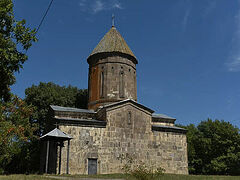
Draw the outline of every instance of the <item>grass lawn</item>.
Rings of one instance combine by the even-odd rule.
[[[4,175],[0,175],[0,180],[55,180],[57,179],[50,178],[44,177],[46,176],[38,175],[6,175],[6,176]]]
[[[168,174],[164,174],[158,179],[161,180],[229,180],[240,180],[240,176],[216,176],[194,175],[178,175]],[[93,176],[85,175],[60,175],[66,177],[84,178],[88,178],[86,177],[93,178],[110,179],[114,179],[114,178],[118,179],[122,179],[137,180],[133,178],[130,178],[127,176],[123,174],[103,174],[101,175],[91,175]]]
[[[240,178],[240,176],[210,176],[190,175],[175,175],[165,174],[158,179],[163,180],[229,180],[239,180]],[[69,177],[69,180],[74,180],[74,179],[78,180],[81,178],[92,178],[111,179],[115,179],[113,178],[121,179],[125,179],[134,180],[133,178],[129,178],[125,175],[121,174],[113,174],[109,175],[96,175],[92,176],[82,175],[48,175],[51,176],[59,177],[59,179],[62,177]],[[57,180],[54,178],[47,177],[44,175],[15,175],[1,176],[0,174],[0,180]]]

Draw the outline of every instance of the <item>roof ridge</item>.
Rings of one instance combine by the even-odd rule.
[[[109,104],[102,106],[101,105],[97,111],[101,109],[106,108],[120,104],[128,102],[131,102],[136,105],[139,106],[144,109],[152,113],[155,112],[153,110],[138,102],[132,99],[128,99],[130,98],[119,101]]]

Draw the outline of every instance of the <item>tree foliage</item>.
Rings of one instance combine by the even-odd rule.
[[[64,86],[60,86],[50,82],[46,83],[40,82],[41,83],[37,86],[33,85],[32,87],[26,89],[25,92],[26,96],[25,101],[30,105],[32,105],[36,107],[36,109],[32,123],[38,123],[40,128],[39,131],[39,135],[43,132],[45,125],[50,104],[51,105],[55,105],[69,107],[83,108],[87,108],[87,90],[78,89],[77,87],[68,86],[68,87]]]
[[[11,97],[9,102],[0,102],[0,173],[9,173],[13,172],[15,173],[19,170],[25,172],[30,168],[28,165],[30,161],[30,152],[31,147],[29,147],[33,141],[37,140],[37,136],[34,136],[34,131],[38,128],[29,122],[30,117],[33,115],[34,109],[33,107],[28,105],[21,99],[16,96]],[[18,159],[18,161],[15,160]]]
[[[0,60],[1,58],[0,65],[0,100],[5,100],[5,101],[10,99],[10,86],[15,83],[15,78],[14,73],[19,71],[22,67],[23,63],[27,60],[27,55],[23,52],[30,48],[33,42],[37,41],[36,36],[35,38],[36,31],[26,27],[26,20],[17,21],[14,17],[13,10],[13,5],[12,0],[1,0],[0,3]]]
[[[196,128],[193,124],[183,127],[188,130],[187,134],[188,144],[189,172],[193,174],[200,174],[235,175],[240,175],[240,138],[239,129],[228,122],[208,119],[207,121],[202,121]]]

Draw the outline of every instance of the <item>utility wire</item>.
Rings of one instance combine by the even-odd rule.
[[[36,35],[39,30],[44,20],[47,15],[50,8],[53,2],[53,0],[50,1],[52,2],[50,2],[46,11],[40,22],[40,23],[36,31]]]
[[[53,2],[53,0],[51,0],[51,1],[48,6],[48,7],[45,12],[44,15],[41,20],[36,31],[36,32],[35,36],[37,34],[44,20],[47,15],[50,8]],[[26,51],[25,49],[25,54],[27,54],[28,48]]]

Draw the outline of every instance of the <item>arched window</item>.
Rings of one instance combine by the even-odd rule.
[[[92,92],[91,88],[90,83],[92,80],[92,68],[89,68],[88,81],[88,100],[90,100],[92,95]]]
[[[131,124],[132,120],[132,115],[130,110],[128,113],[128,124]]]
[[[102,70],[100,77],[100,97],[104,97],[104,73]]]
[[[120,72],[119,85],[119,94],[120,98],[124,98],[124,75],[123,71]]]

